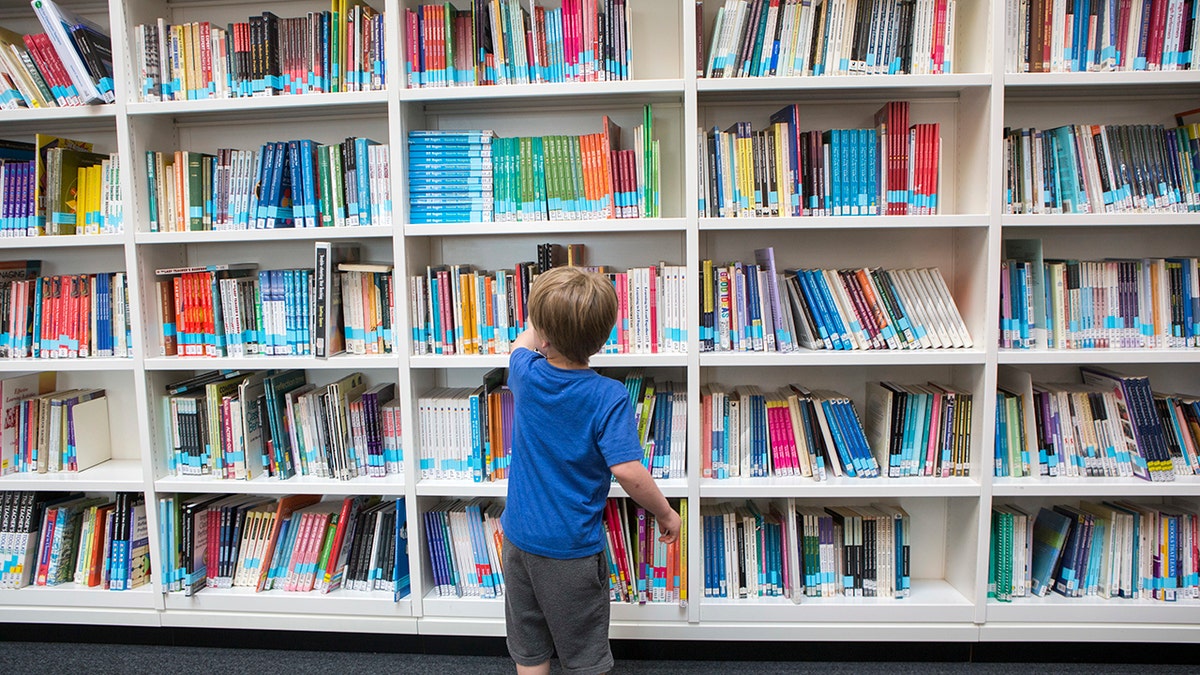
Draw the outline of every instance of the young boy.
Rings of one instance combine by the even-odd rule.
[[[604,346],[617,317],[617,299],[611,283],[604,276],[569,267],[555,268],[538,277],[529,296],[529,328],[518,337],[511,355],[508,384],[514,395],[514,431],[507,500],[502,522],[505,534],[503,561],[508,648],[520,674],[550,673],[550,658],[556,650],[565,674],[594,675],[607,672],[614,665],[609,643],[609,578],[602,514],[613,475],[630,496],[657,516],[663,543],[675,542],[681,522],[641,463],[643,453],[636,431],[633,410],[625,386],[588,368],[588,360]]]

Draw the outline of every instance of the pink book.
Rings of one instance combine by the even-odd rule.
[[[650,266],[648,271],[649,287],[649,337],[650,353],[658,353],[659,339],[658,314],[658,295],[657,291],[658,285],[657,279],[658,273],[655,266]]]
[[[942,439],[942,394],[934,388],[929,388],[933,393],[929,422],[929,436],[925,461],[921,474],[925,476],[933,476]]]

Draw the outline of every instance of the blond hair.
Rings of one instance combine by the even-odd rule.
[[[590,356],[598,352],[608,340],[617,317],[617,299],[613,285],[604,275],[573,267],[557,267],[539,275],[533,284],[528,301],[530,319],[541,338],[549,343],[566,358],[575,363],[586,364]]]

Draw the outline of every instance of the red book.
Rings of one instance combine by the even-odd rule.
[[[315,583],[326,593],[332,590],[332,580],[337,571],[339,557],[346,532],[347,524],[351,518],[351,513],[356,497],[346,497],[343,502],[339,515],[325,570],[323,572],[323,578]],[[385,414],[385,434],[389,433],[388,419]]]
[[[57,517],[58,508],[51,508],[46,510],[43,521],[42,541],[38,557],[38,566],[36,572],[35,585],[46,586]]]
[[[1147,53],[1147,66],[1149,70],[1162,70],[1163,46],[1167,13],[1167,0],[1147,0],[1151,2],[1149,37]]]
[[[936,4],[934,21],[931,66],[930,73],[939,74],[943,72],[946,33],[947,11],[947,0],[937,0]]]

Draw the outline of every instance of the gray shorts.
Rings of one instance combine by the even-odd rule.
[[[518,665],[534,666],[548,661],[557,650],[563,673],[571,675],[598,675],[612,669],[614,663],[609,644],[610,601],[608,564],[604,552],[582,558],[561,560],[544,557],[523,551],[505,539],[503,546],[503,565],[507,635],[507,644],[511,656]]]

